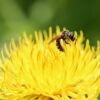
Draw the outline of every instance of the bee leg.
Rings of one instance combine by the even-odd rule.
[[[70,43],[65,40],[64,41],[65,43],[70,45],[71,47]]]
[[[76,40],[75,38],[75,46],[76,44],[77,38]]]
[[[64,40],[66,44],[71,44],[69,43],[65,40]]]

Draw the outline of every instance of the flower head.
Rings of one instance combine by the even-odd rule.
[[[32,37],[24,35],[24,36],[21,40],[20,38],[18,45],[12,40],[9,46],[9,49],[5,44],[5,53],[1,52],[0,67],[0,99],[13,100],[71,100],[95,100],[98,95],[100,92],[100,44],[98,41],[96,49],[95,47],[91,47],[89,43],[89,40],[86,40],[86,45],[83,44],[83,34],[81,31],[79,36],[77,36],[77,39],[76,44],[70,41],[70,45],[62,43],[63,46],[65,50],[64,52],[59,51],[55,43],[55,41],[50,44],[47,43],[52,39],[54,35],[52,35],[52,30],[50,27],[49,31],[49,35],[48,37],[46,32],[44,32],[44,38],[41,32],[36,32],[35,35],[35,41],[32,40]],[[59,27],[57,27],[56,31],[56,35],[60,33],[60,31]],[[77,35],[76,31],[75,34]]]

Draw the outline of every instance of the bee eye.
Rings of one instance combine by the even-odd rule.
[[[73,42],[75,40],[74,35],[75,34],[70,34],[69,37]]]

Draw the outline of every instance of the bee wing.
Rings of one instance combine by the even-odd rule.
[[[53,38],[51,38],[53,39],[49,41],[49,45],[50,44],[57,39],[58,36],[57,36]]]
[[[49,45],[50,44],[54,41],[60,38],[62,36],[60,35],[57,36],[51,39],[53,40],[49,41]]]

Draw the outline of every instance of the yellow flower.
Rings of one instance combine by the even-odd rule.
[[[70,45],[62,43],[64,47],[65,51],[63,52],[59,51],[59,50],[56,45],[55,41],[50,44],[47,43],[52,39],[53,35],[52,34],[52,28],[50,28],[49,31],[49,37],[45,31],[44,34],[44,38],[41,33],[42,32],[35,32],[35,41],[33,41],[31,36],[28,36],[24,35],[24,37],[19,40],[19,43],[15,44],[14,40],[12,40],[9,46],[9,49],[5,44],[5,53],[1,52],[0,63],[0,100],[53,100],[96,100],[98,95],[100,92],[100,44],[98,41],[97,46],[98,47],[91,47],[89,43],[89,40],[86,41],[86,45],[83,44],[83,34],[81,31],[79,36],[77,36],[77,39],[76,44],[70,41]],[[56,35],[60,33],[60,30],[58,26],[56,30]],[[77,35],[76,31],[75,34]]]

